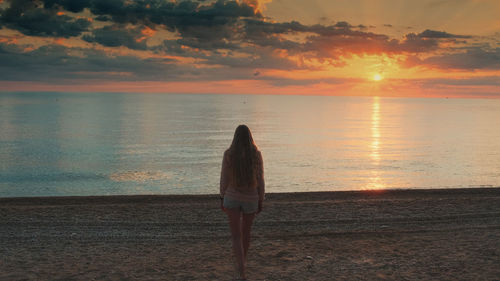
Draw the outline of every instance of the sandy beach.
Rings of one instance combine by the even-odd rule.
[[[500,273],[500,188],[458,189],[365,192],[335,192],[268,194],[264,211],[257,217],[253,231],[254,236],[249,255],[248,274],[250,280],[499,280]],[[227,219],[220,210],[218,196],[112,196],[98,197],[0,198],[0,280],[233,280],[236,275],[232,260]]]

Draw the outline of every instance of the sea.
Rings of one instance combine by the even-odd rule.
[[[4,92],[0,94],[0,197],[67,196],[168,194],[218,194],[222,155],[231,143],[235,128],[240,124],[247,124],[264,158],[266,192],[289,192],[404,189],[500,187],[500,99],[409,98],[269,95],[175,94],[105,93]]]

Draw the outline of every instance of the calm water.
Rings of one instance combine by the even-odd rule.
[[[135,194],[196,194],[217,192],[222,154],[231,142],[234,130],[238,124],[245,123],[252,129],[256,141],[263,152],[268,192],[286,192],[396,188],[430,188],[500,186],[500,100],[333,97],[209,95],[22,93],[0,93],[0,197],[25,196]]]

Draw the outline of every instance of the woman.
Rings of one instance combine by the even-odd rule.
[[[261,212],[264,198],[265,187],[262,155],[255,144],[250,131],[248,127],[244,125],[239,125],[235,131],[233,140],[231,146],[224,153],[222,165],[220,183],[221,209],[227,213],[229,220],[232,238],[232,246],[239,272],[240,280],[245,280],[246,276],[245,274],[246,260],[250,243],[250,234],[251,228],[255,215]]]

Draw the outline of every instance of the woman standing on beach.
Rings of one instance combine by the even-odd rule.
[[[232,238],[232,246],[238,267],[241,280],[245,280],[245,276],[246,259],[250,242],[250,237],[251,227],[256,214],[261,213],[265,189],[263,165],[263,161],[261,153],[258,149],[253,140],[252,135],[248,127],[244,125],[239,125],[234,134],[233,140],[231,145],[224,153],[222,165],[220,183],[221,209],[227,213],[229,220]]]

